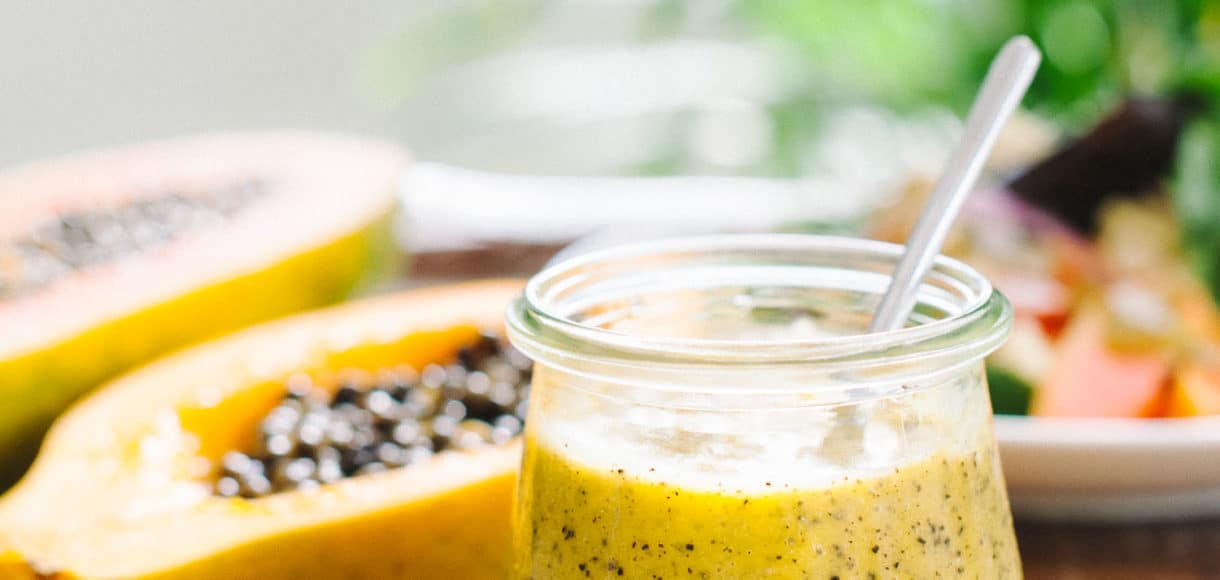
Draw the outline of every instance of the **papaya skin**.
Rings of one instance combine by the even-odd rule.
[[[503,579],[511,556],[511,517],[520,444],[441,453],[431,461],[381,473],[350,478],[312,490],[284,492],[256,499],[222,498],[210,494],[217,462],[204,472],[189,466],[243,446],[264,411],[284,395],[284,377],[300,371],[317,376],[353,368],[370,370],[448,362],[484,328],[500,328],[505,307],[521,286],[518,281],[500,280],[416,290],[354,302],[257,326],[156,361],[101,387],[56,421],[30,473],[0,501],[0,579],[44,578],[170,580],[217,578],[316,579],[412,578]]]
[[[94,386],[137,363],[178,348],[258,322],[337,302],[390,273],[396,266],[392,228],[394,205],[363,229],[308,250],[264,270],[214,284],[95,327],[70,339],[0,363],[0,398],[21,403],[0,405],[0,489],[7,489],[23,474],[36,453],[40,440],[55,417],[72,402]]]

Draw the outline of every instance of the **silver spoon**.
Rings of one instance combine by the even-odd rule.
[[[1024,96],[1041,61],[1041,54],[1028,37],[1018,35],[1007,42],[993,61],[967,118],[963,136],[930,196],[907,242],[906,247],[870,325],[869,332],[881,332],[903,328],[913,309],[922,279],[928,272],[964,202],[973,188],[999,134]]]

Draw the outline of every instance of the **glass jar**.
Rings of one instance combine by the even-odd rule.
[[[509,337],[535,364],[515,525],[518,555],[515,573],[520,578],[929,578],[934,577],[1019,578],[1022,574],[994,440],[982,358],[1005,340],[1011,323],[1011,306],[978,272],[942,256],[924,281],[909,325],[901,330],[867,335],[863,332],[901,253],[901,246],[857,239],[786,235],[744,235],[684,239],[616,248],[562,262],[534,276],[508,314]]]

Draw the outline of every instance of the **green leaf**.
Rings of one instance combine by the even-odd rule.
[[[1179,145],[1174,183],[1171,190],[1175,211],[1182,226],[1182,243],[1187,257],[1197,274],[1210,290],[1214,299],[1220,301],[1220,120],[1209,118],[1194,122],[1184,133]]]
[[[986,374],[993,410],[996,414],[1017,415],[1028,415],[1034,390],[1033,386],[1014,372],[999,366],[989,361],[986,367]]]
[[[997,49],[1014,34],[1028,34],[1046,56],[1023,105],[1071,129],[1086,127],[1127,94],[1163,94],[1183,73],[1183,68],[1212,63],[1220,56],[1220,40],[1213,22],[1220,18],[1219,3],[1202,0],[860,0],[852,2],[804,2],[789,0],[736,0],[741,16],[754,31],[785,40],[803,56],[801,71],[810,78],[809,91],[844,100],[869,100],[901,110],[916,110],[929,105],[946,106],[964,115]]]

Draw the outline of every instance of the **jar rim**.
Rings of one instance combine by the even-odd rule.
[[[723,339],[631,334],[582,322],[571,315],[572,288],[588,283],[596,271],[617,268],[629,273],[631,263],[659,259],[677,264],[700,257],[772,252],[795,257],[825,255],[849,259],[854,256],[896,265],[904,249],[901,245],[867,239],[805,234],[726,234],[661,240],[624,245],[583,254],[550,266],[533,276],[507,313],[509,335],[527,355],[547,363],[579,361],[621,367],[661,366],[669,368],[729,368],[764,364],[778,367],[814,365],[858,369],[937,359],[944,365],[981,358],[1002,344],[1011,324],[1011,305],[981,274],[958,260],[938,255],[924,283],[925,287],[933,277],[959,294],[940,296],[953,302],[954,311],[944,317],[890,331],[811,338],[757,339]],[[874,275],[883,277],[887,286],[891,270]]]

